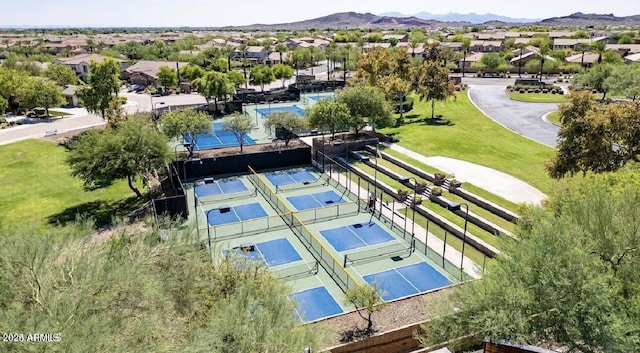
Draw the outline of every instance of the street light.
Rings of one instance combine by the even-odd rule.
[[[466,210],[463,236],[462,253],[461,265],[460,267],[462,271],[464,259],[464,253],[466,240],[466,236],[468,217],[469,207],[468,209],[468,204],[464,203],[451,203],[446,207],[451,211],[457,211],[461,209],[461,206],[465,206]]]
[[[412,180],[413,182],[413,192],[414,190],[412,201],[412,229],[411,233],[412,239],[412,244],[413,244],[415,236],[415,214],[417,205],[416,200],[417,188],[418,184],[417,183],[417,179],[414,177],[399,177],[399,181],[404,184]],[[428,231],[427,233],[427,238],[428,236]]]

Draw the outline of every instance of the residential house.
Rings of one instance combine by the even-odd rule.
[[[472,64],[481,62],[481,60],[485,53],[479,52],[478,52],[468,55],[463,59],[459,60],[458,65],[458,67],[462,70],[464,66],[465,71],[472,67]]]
[[[266,51],[263,46],[247,46],[245,55],[244,59],[254,64],[266,64],[270,51]],[[232,55],[232,59],[239,60],[243,60],[243,52],[238,48],[236,48]]]
[[[395,41],[400,42],[408,42],[409,40],[409,38],[407,34],[384,34],[383,36],[383,40],[386,42],[391,42],[395,40]]]
[[[382,48],[386,49],[391,48],[391,43],[367,43],[363,45],[362,50],[363,53],[368,53],[373,52],[375,48]]]
[[[503,41],[477,40],[471,40],[469,50],[472,52],[500,52],[503,48]]]
[[[549,38],[552,40],[559,38],[570,38],[576,33],[572,31],[550,31],[548,34]]]
[[[557,38],[553,40],[553,44],[552,49],[555,50],[564,50],[568,49],[576,51],[581,51],[581,46],[589,47],[591,43],[591,39],[584,39],[562,38]]]
[[[178,69],[191,64],[187,62],[154,61],[141,60],[126,69],[123,74],[123,78],[132,84],[137,84],[147,86],[151,85],[158,86],[158,74],[161,67],[165,66],[174,69]]]
[[[79,106],[79,100],[76,94],[76,93],[78,86],[72,85],[67,85],[64,89],[62,93],[63,96],[66,101],[66,106],[71,107],[75,107]]]
[[[101,62],[107,58],[97,54],[81,54],[72,57],[66,58],[60,58],[55,60],[55,64],[56,63],[62,64],[72,69],[76,74],[81,81],[86,82],[90,73],[89,67],[89,63],[93,61],[97,62]],[[127,60],[119,59],[112,59],[118,62],[123,70],[127,69],[129,67],[129,63]]]
[[[607,44],[606,49],[618,52],[623,58],[631,54],[633,54],[640,53],[640,44]]]
[[[600,54],[587,51],[587,52],[575,54],[564,58],[566,63],[572,64],[576,64],[581,65],[586,68],[593,66],[593,64],[597,63],[598,58]]]
[[[271,66],[275,64],[288,62],[289,58],[289,53],[287,52],[283,52],[281,53],[277,51],[272,51],[268,56],[267,61],[267,65]]]

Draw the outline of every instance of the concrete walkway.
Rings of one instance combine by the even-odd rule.
[[[505,86],[489,85],[471,85],[468,94],[471,101],[475,106],[487,116],[507,128],[525,137],[550,147],[555,147],[557,143],[557,138],[559,127],[544,120],[543,116],[558,109],[557,103],[532,103],[515,101],[510,99],[505,92]]]
[[[512,176],[493,169],[469,162],[446,157],[437,156],[427,157],[396,144],[389,144],[389,148],[399,152],[411,158],[439,169],[446,173],[454,174],[456,179],[463,182],[468,182],[503,198],[516,203],[527,203],[537,205],[547,196],[542,192],[530,185]]]
[[[80,115],[78,116],[69,116],[62,118],[44,119],[34,123],[25,123],[22,125],[0,130],[0,145],[7,144],[18,141],[31,138],[39,138],[49,134],[47,132],[54,132],[59,134],[70,131],[75,130],[104,125],[105,123],[103,119],[94,115]]]

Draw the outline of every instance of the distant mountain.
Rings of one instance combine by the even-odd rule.
[[[438,14],[434,14],[426,12],[422,12],[411,15],[407,15],[397,12],[390,12],[379,15],[381,16],[398,17],[415,17],[426,20],[435,20],[443,22],[468,22],[474,24],[483,24],[491,21],[509,23],[528,23],[540,21],[540,19],[524,18],[513,18],[490,13],[484,14],[469,13],[465,14],[456,13]]]
[[[307,20],[297,22],[276,24],[256,24],[241,26],[223,27],[219,29],[237,29],[274,30],[278,29],[289,30],[301,30],[313,28],[320,29],[330,28],[335,29],[358,28],[400,28],[423,27],[468,26],[472,24],[468,22],[445,22],[421,19],[416,17],[411,17],[379,16],[369,13],[344,12]]]
[[[621,25],[632,26],[640,25],[640,15],[617,17],[612,14],[584,14],[579,12],[563,17],[556,17],[542,20],[532,19],[519,19],[490,14],[481,15],[473,14],[457,14],[433,15],[423,12],[410,17],[396,12],[388,13],[382,16],[368,13],[344,12],[298,22],[275,24],[257,24],[242,26],[233,26],[223,27],[217,29],[256,30],[304,30],[313,28],[318,29],[378,28],[385,29],[400,28],[423,27],[439,28],[446,27],[467,27],[475,25],[488,26],[505,26],[527,24],[532,24],[550,26],[601,26],[612,25],[617,26]],[[439,18],[425,18],[434,16]]]
[[[554,26],[604,26],[608,25],[613,26],[620,26],[622,25],[635,26],[640,24],[640,15],[627,16],[623,17],[617,17],[612,14],[585,14],[580,12],[576,12],[568,16],[548,18],[537,23],[541,25]]]

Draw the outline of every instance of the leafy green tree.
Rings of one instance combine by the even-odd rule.
[[[480,62],[484,68],[489,69],[490,72],[495,72],[498,70],[507,70],[511,67],[504,58],[498,53],[485,53],[482,57]]]
[[[455,93],[453,84],[450,80],[449,75],[449,69],[440,65],[441,64],[435,61],[427,60],[416,70],[414,87],[419,96],[420,100],[431,101],[431,119],[435,117],[434,113],[435,109],[435,102],[439,100],[445,100]]]
[[[391,114],[391,109],[387,101],[383,92],[378,88],[362,84],[354,86],[345,88],[338,93],[336,101],[342,103],[348,107],[350,113],[349,126],[354,129],[356,135],[368,122],[374,128],[378,127],[382,128],[394,125],[394,120]]]
[[[589,172],[599,173],[617,170],[630,161],[638,162],[640,151],[640,125],[639,102],[624,102],[612,103],[605,106],[595,104],[590,93],[571,93],[569,102],[560,106],[560,118],[562,125],[558,135],[558,143],[556,156],[547,164],[546,168],[552,178],[559,178],[577,173],[585,175]]]
[[[357,285],[347,290],[345,294],[346,300],[355,306],[357,312],[363,319],[367,321],[367,326],[365,330],[365,334],[370,335],[374,332],[372,317],[374,313],[383,309],[386,304],[382,298],[379,287],[375,284],[372,286],[364,284],[366,285]],[[366,316],[362,313],[366,311]]]
[[[604,86],[608,87],[610,92],[615,95],[616,94],[622,95],[635,101],[640,93],[640,64],[634,64],[629,66],[615,66],[612,71],[610,76],[606,78],[603,84]]]
[[[273,72],[268,66],[262,65],[257,65],[252,67],[250,71],[250,83],[253,85],[258,85],[261,87],[261,91],[264,92],[264,88],[266,84],[269,84],[275,80]]]
[[[125,121],[120,123],[117,128],[107,128],[103,130],[89,130],[81,134],[71,145],[67,158],[67,162],[71,169],[71,175],[80,178],[87,188],[99,188],[111,185],[116,180],[126,179],[129,187],[138,197],[142,197],[142,193],[134,186],[134,181],[140,178],[146,186],[149,177],[156,171],[164,167],[171,157],[167,139],[149,120],[147,115],[131,116]]]
[[[44,72],[44,76],[49,79],[61,85],[74,85],[78,83],[77,77],[74,71],[70,68],[66,66],[61,64],[49,64]]]
[[[550,73],[557,69],[561,66],[558,61],[550,60],[548,59],[544,61],[544,65],[540,59],[534,59],[529,61],[525,65],[525,70],[528,72],[539,72],[540,69],[542,73]]]
[[[282,86],[284,89],[285,85],[285,81],[293,76],[294,72],[294,70],[291,66],[284,64],[279,64],[276,64],[271,68],[275,79],[280,79],[282,82]]]
[[[240,73],[236,71],[228,71],[227,75],[229,79],[232,83],[234,87],[239,87],[246,83],[244,76]]]
[[[347,129],[350,125],[350,111],[348,106],[341,102],[326,99],[319,101],[310,108],[308,108],[306,114],[310,127],[320,129],[328,129],[331,133],[333,140],[335,137],[335,133]]]
[[[194,81],[194,80],[204,76],[206,72],[202,67],[195,65],[185,65],[179,69],[180,76],[190,81]]]
[[[163,87],[166,92],[171,88],[175,88],[178,84],[178,80],[176,74],[176,70],[167,66],[160,66],[158,73],[158,80],[159,84]]]
[[[0,96],[4,97],[5,99],[9,100],[11,96],[15,94],[18,90],[24,81],[27,80],[28,74],[22,71],[15,70],[0,66]]]
[[[119,77],[121,73],[121,67],[119,63],[112,59],[108,58],[99,63],[94,61],[89,63],[90,72],[87,85],[82,87],[77,91],[77,95],[80,99],[88,111],[92,113],[99,113],[104,120],[105,117],[105,111],[109,106],[110,101],[116,96],[119,91],[120,85]]]
[[[161,130],[168,138],[180,138],[184,139],[188,135],[192,143],[187,148],[189,152],[189,157],[193,156],[193,151],[197,141],[197,135],[211,131],[212,127],[212,120],[210,116],[205,113],[196,111],[192,109],[187,109],[183,110],[177,110],[166,112],[161,116]]]
[[[603,93],[602,101],[604,101],[609,90],[609,86],[605,84],[608,77],[612,74],[613,70],[613,65],[604,63],[602,64],[596,64],[591,68],[575,76],[574,83],[581,85],[590,89],[593,89]]]
[[[637,269],[640,264],[640,254],[637,250],[640,237],[638,233],[640,210],[636,205],[640,197],[640,179],[635,172],[619,172],[572,179],[552,194],[545,207],[532,210],[526,215],[527,223],[520,226],[517,235],[520,241],[508,241],[502,245],[504,256],[499,256],[481,280],[460,287],[452,301],[443,304],[443,313],[422,328],[429,334],[421,334],[419,338],[424,346],[472,334],[496,341],[503,339],[529,344],[566,347],[568,351],[623,353],[637,350],[640,339],[640,278]]]
[[[601,40],[599,41],[595,41],[591,43],[591,49],[593,52],[598,54],[598,58],[597,62],[598,64],[602,63],[603,58],[603,54],[607,51],[606,44],[607,46],[607,41],[605,40]]]
[[[211,98],[214,98],[215,110],[218,110],[218,100],[220,99],[225,100],[227,95],[233,93],[234,89],[233,83],[228,78],[227,74],[213,71],[209,71],[204,76],[193,81],[192,83],[194,87],[206,100],[208,104]]]
[[[300,117],[297,113],[293,112],[281,111],[277,111],[268,115],[265,120],[264,123],[265,126],[270,128],[283,129],[285,132],[285,144],[287,147],[291,139],[295,136],[295,132],[304,128],[307,126],[307,122],[305,118]]]
[[[224,119],[223,126],[224,130],[232,132],[236,138],[239,144],[241,153],[243,151],[243,147],[245,143],[245,135],[252,131],[255,126],[250,116],[244,115],[233,115]]]
[[[0,96],[0,115],[4,114],[8,108],[9,104],[7,100],[4,97]]]
[[[30,109],[36,107],[45,107],[46,115],[49,116],[49,108],[59,106],[66,102],[62,94],[62,89],[54,82],[46,78],[38,77],[30,77],[23,82],[18,92],[19,99],[24,107]]]

